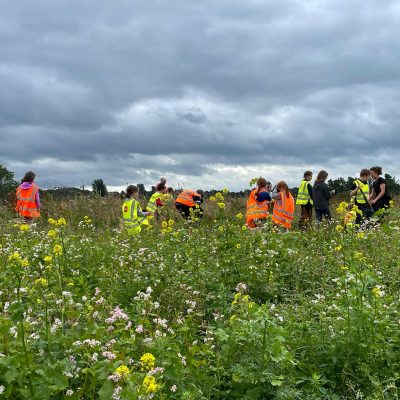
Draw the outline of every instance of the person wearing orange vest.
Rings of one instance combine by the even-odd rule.
[[[257,188],[252,190],[247,201],[246,218],[246,225],[252,229],[257,227],[259,221],[265,221],[268,216],[269,203],[272,199],[267,189],[268,183],[264,178],[260,177],[257,181]]]
[[[29,170],[25,175],[21,182],[21,185],[17,187],[16,194],[17,202],[15,210],[20,216],[24,218],[26,223],[30,223],[36,218],[40,218],[40,205],[39,188],[34,182],[35,177],[35,173]]]
[[[273,211],[272,220],[276,225],[281,226],[287,229],[287,230],[291,228],[292,223],[294,216],[295,202],[293,197],[289,190],[288,186],[283,180],[277,184],[277,194],[274,200],[274,207]]]
[[[202,191],[184,190],[178,196],[175,201],[175,207],[182,216],[186,219],[190,219],[194,212],[197,218],[203,216],[203,211],[198,204],[202,203],[203,199],[202,200],[203,195]]]

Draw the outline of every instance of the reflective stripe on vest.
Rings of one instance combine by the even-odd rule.
[[[36,195],[38,191],[38,186],[34,184],[28,189],[22,189],[20,185],[16,191],[17,203],[15,209],[20,215],[29,218],[36,218],[40,216],[40,212],[37,207],[36,200]]]
[[[180,203],[186,205],[190,207],[194,207],[196,204],[193,199],[193,196],[197,196],[200,197],[200,195],[196,192],[190,190],[186,190],[179,194],[175,202],[176,203]]]
[[[297,197],[296,204],[305,205],[310,201],[311,204],[313,204],[313,200],[311,198],[308,190],[308,186],[309,182],[307,180],[303,180],[300,185]]]
[[[142,210],[139,204],[135,199],[130,199],[132,200],[127,200],[123,203],[122,207],[122,211],[124,224],[126,228],[130,234],[136,234],[140,233],[141,229],[140,224],[148,225],[147,217],[139,217],[137,212]]]
[[[366,198],[368,198],[369,192],[369,187],[368,183],[365,183],[358,179],[355,182],[356,185],[360,187],[360,188],[357,192],[355,199],[359,204],[366,204],[366,201],[362,193],[364,193]]]
[[[266,219],[268,216],[268,212],[269,204],[267,200],[260,202],[256,201],[257,194],[256,196],[257,189],[253,189],[249,196],[247,201],[246,218],[246,224],[250,227],[255,227],[255,224],[252,222],[256,219]]]
[[[288,229],[291,227],[291,224],[294,217],[294,200],[293,196],[289,193],[289,197],[285,196],[282,196],[282,193],[278,193],[281,195],[274,201],[274,206],[272,220],[276,223],[282,225]]]
[[[153,213],[156,211],[157,207],[156,203],[157,199],[161,198],[161,193],[157,192],[155,192],[150,198],[148,203],[147,206],[147,210]]]

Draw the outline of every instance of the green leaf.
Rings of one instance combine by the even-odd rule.
[[[114,391],[114,387],[112,383],[109,381],[105,381],[101,387],[98,392],[99,398],[99,400],[107,400],[111,399],[112,395]]]

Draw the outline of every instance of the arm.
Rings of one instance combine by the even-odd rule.
[[[360,188],[356,183],[357,182],[354,182],[351,189],[350,193],[350,197],[352,197],[356,195]]]
[[[307,186],[308,191],[311,201],[313,198],[313,191],[312,187],[310,183],[308,183]]]
[[[376,194],[371,202],[372,205],[376,203],[383,195],[384,197],[385,191],[386,186],[385,183],[381,183],[380,186],[380,190],[381,190],[379,194],[376,197]]]
[[[324,197],[327,199],[325,200],[329,200],[332,196],[328,186],[325,183],[324,188]]]
[[[267,192],[260,192],[256,199],[259,202],[267,201],[271,201],[272,199],[269,193]]]
[[[41,206],[40,199],[39,190],[37,190],[35,195],[35,199],[36,205],[38,210],[40,210]]]

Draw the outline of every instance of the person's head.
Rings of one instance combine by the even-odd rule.
[[[267,184],[267,182],[265,178],[260,177],[260,179],[259,177],[256,183],[258,191],[259,190],[263,188],[266,188]]]
[[[286,182],[282,181],[280,181],[277,185],[277,192],[281,192],[286,195],[288,196],[289,194],[289,188]]]
[[[305,171],[303,177],[304,175],[304,179],[308,181],[310,181],[311,180],[313,175],[311,171]]]
[[[272,183],[268,181],[266,183],[266,189],[269,193],[272,189]]]
[[[368,180],[371,174],[369,170],[367,169],[362,169],[360,172],[360,179],[365,182]]]
[[[174,191],[172,187],[168,187],[167,189],[167,193],[169,194],[173,194]]]
[[[30,171],[27,171],[21,181],[21,183],[27,182],[28,183],[32,183],[34,181],[35,177],[36,176],[34,172]]]
[[[156,187],[156,191],[159,192],[165,193],[167,189],[165,183],[159,182],[161,183],[158,183]]]
[[[133,185],[129,185],[126,190],[126,197],[129,198],[137,196],[137,195],[139,191],[137,186]]]
[[[160,183],[164,183],[162,184],[166,185],[166,178],[165,177],[161,177],[160,179]]]
[[[325,182],[326,178],[327,180],[328,175],[327,171],[323,170],[322,170],[318,173],[317,177],[316,182]]]
[[[196,190],[196,192],[197,193],[202,197],[204,196],[204,191],[200,189]]]
[[[377,179],[378,179],[381,174],[382,176],[382,168],[379,166],[375,166],[370,168],[371,177],[376,180]]]

